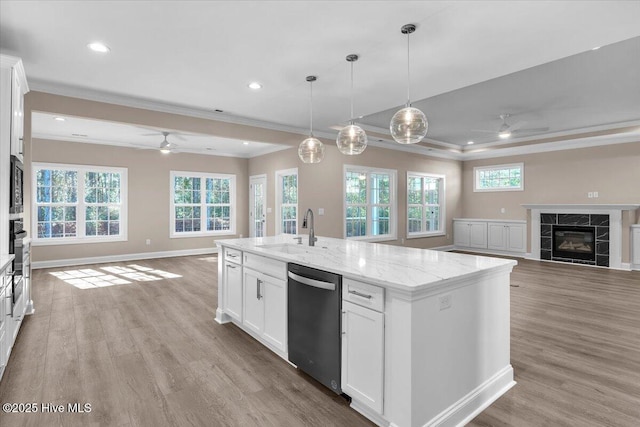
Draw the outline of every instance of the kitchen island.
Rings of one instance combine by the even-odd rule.
[[[218,240],[218,307],[215,319],[220,323],[233,322],[287,361],[287,262],[342,275],[342,391],[352,398],[351,406],[378,425],[390,426],[461,425],[469,421],[514,385],[510,356],[510,273],[516,261],[510,260],[320,237],[313,248],[289,235],[272,237]]]

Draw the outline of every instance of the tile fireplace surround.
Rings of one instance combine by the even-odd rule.
[[[622,269],[627,269],[628,265],[623,266],[622,261],[622,215],[623,211],[628,211],[632,212],[640,208],[640,204],[531,204],[522,204],[524,208],[531,210],[531,259],[543,259],[548,257],[543,247],[541,249],[541,214],[546,214],[571,215],[575,218],[603,218],[602,215],[607,215],[609,219],[609,258],[608,262],[609,268]],[[632,224],[636,218],[633,212],[630,216]],[[629,229],[624,231],[628,233]]]

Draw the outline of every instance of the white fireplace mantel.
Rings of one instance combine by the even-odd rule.
[[[622,269],[622,211],[634,211],[640,208],[640,204],[522,204],[524,208],[531,210],[531,259],[540,259],[540,213],[563,214],[605,214],[609,215],[609,268]]]
[[[579,211],[579,213],[590,213],[588,211],[594,210],[601,211],[616,210],[623,211],[627,210],[632,211],[640,208],[640,204],[521,204],[526,209],[549,209],[562,210],[562,213],[575,213],[572,211]],[[559,213],[550,211],[547,213]]]

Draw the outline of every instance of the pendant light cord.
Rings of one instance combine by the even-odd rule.
[[[313,81],[311,81],[310,84],[310,137],[313,137],[313,101],[312,103],[313,95]]]
[[[350,122],[353,126],[354,117],[353,98],[354,100],[353,79],[353,61],[351,61],[351,92],[350,94],[351,98],[350,102],[351,106],[350,115]]]
[[[407,36],[407,107],[411,106],[410,105],[410,42],[409,40],[410,34],[408,31]]]

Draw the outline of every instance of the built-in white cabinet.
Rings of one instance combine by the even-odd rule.
[[[454,244],[456,248],[474,250],[480,252],[514,254],[524,254],[526,251],[526,221],[512,220],[502,221],[498,220],[464,219],[454,219]]]
[[[227,261],[226,261],[224,266],[225,290],[224,294],[225,302],[224,304],[227,314],[238,321],[242,321],[243,289],[243,280],[242,265]]]
[[[0,114],[2,115],[1,124],[2,140],[10,149],[10,154],[14,155],[23,161],[24,141],[24,96],[28,91],[28,87],[22,61],[18,58],[4,55],[0,55],[0,63],[2,71],[1,80],[1,92],[0,90],[1,101]]]
[[[519,223],[487,222],[488,238],[488,243],[487,248],[493,250],[513,252],[520,252],[524,253],[526,250],[526,241],[525,237],[526,229],[526,224]]]
[[[344,278],[343,285],[342,331],[342,369],[341,380],[343,392],[352,398],[372,409],[379,414],[383,414],[384,371],[384,292],[382,288]]]
[[[487,222],[475,221],[454,220],[454,243],[456,246],[472,248],[478,248],[487,249]]]
[[[282,351],[286,351],[287,346],[286,339],[287,318],[286,293],[286,284],[284,280],[271,277],[251,269],[245,267],[244,272],[244,313],[243,324],[273,346]]]
[[[244,253],[243,282],[243,317],[242,324],[249,330],[276,349],[284,353],[287,351],[287,296],[286,263],[252,254]]]
[[[635,270],[640,270],[640,224],[636,224],[631,226],[631,242],[632,246],[631,251],[631,268]]]
[[[12,315],[12,269],[11,258],[5,255],[0,255],[0,348],[0,379],[1,379],[9,359],[14,340],[14,331],[16,334],[20,324],[15,321]]]

